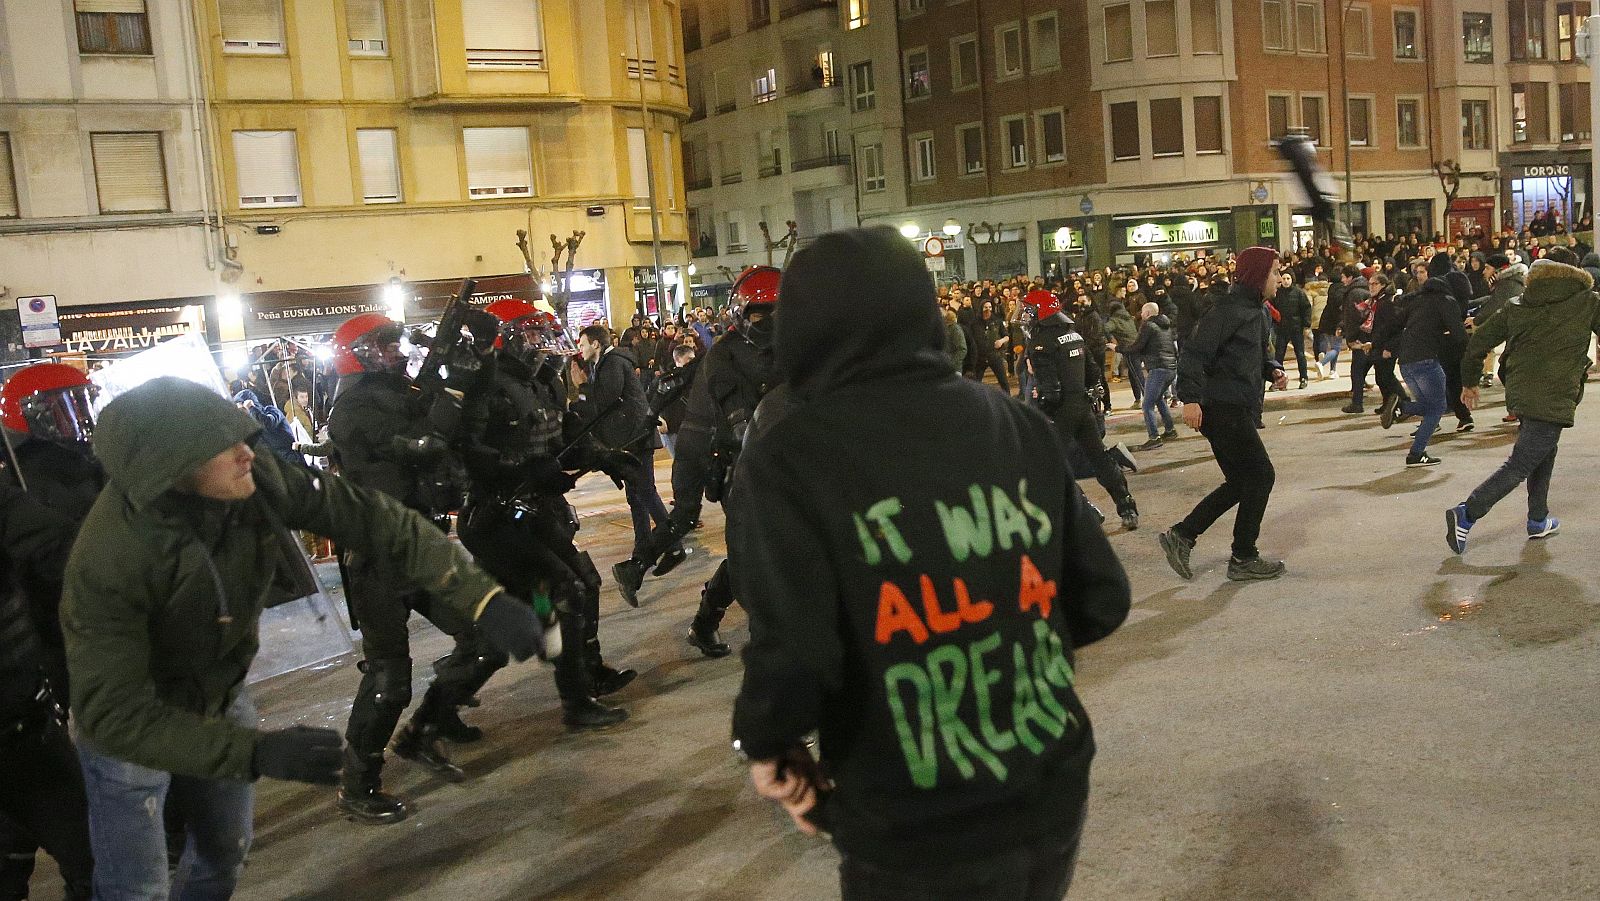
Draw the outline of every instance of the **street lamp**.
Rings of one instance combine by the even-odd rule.
[[[404,292],[400,280],[396,277],[392,277],[384,290],[384,298],[388,316],[398,322],[405,322]]]
[[[900,230],[901,235],[909,240],[915,240],[920,234],[920,228],[916,223],[908,222],[903,225]]]
[[[949,237],[953,238],[959,235],[961,231],[961,224],[954,218],[947,219],[942,228],[942,233]]]
[[[1058,268],[1061,276],[1064,280],[1067,274],[1066,251],[1070,243],[1071,231],[1069,227],[1061,226],[1054,234],[1055,241],[1058,254]]]

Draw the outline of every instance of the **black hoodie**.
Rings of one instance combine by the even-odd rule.
[[[1269,321],[1260,291],[1236,283],[1198,323],[1190,339],[1181,345],[1177,371],[1176,394],[1183,403],[1224,404],[1239,406],[1258,413],[1262,410],[1266,383],[1282,371],[1269,352]]]
[[[1123,622],[1130,604],[1127,577],[1074,487],[1055,428],[1037,411],[950,372],[932,283],[915,249],[891,228],[828,233],[798,253],[782,279],[774,355],[791,403],[781,420],[756,428],[743,452],[729,501],[729,546],[737,592],[751,619],[744,680],[734,711],[734,735],[752,758],[771,759],[818,729],[823,763],[836,786],[822,813],[842,851],[888,867],[915,867],[917,861],[969,861],[1040,841],[1064,840],[1084,801],[1093,743],[1087,718],[1072,688],[1072,649],[1102,638]]]

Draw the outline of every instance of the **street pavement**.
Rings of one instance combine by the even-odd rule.
[[[1600,591],[1590,550],[1600,541],[1600,507],[1595,498],[1600,411],[1586,407],[1564,440],[1551,501],[1563,532],[1543,542],[1526,541],[1520,490],[1477,526],[1464,559],[1448,553],[1441,512],[1461,499],[1509,453],[1516,427],[1501,424],[1500,390],[1487,391],[1477,433],[1444,433],[1433,447],[1443,466],[1405,470],[1407,424],[1382,431],[1373,414],[1342,415],[1341,380],[1269,398],[1264,435],[1278,472],[1261,548],[1288,561],[1289,575],[1274,583],[1226,583],[1230,514],[1195,549],[1196,580],[1185,584],[1167,568],[1154,538],[1221,480],[1203,438],[1180,426],[1184,438],[1138,456],[1143,470],[1129,481],[1144,517],[1140,531],[1110,535],[1133,579],[1133,612],[1121,631],[1080,654],[1077,682],[1098,735],[1089,817],[1072,897],[1092,899],[1593,899],[1600,893],[1600,731],[1595,702]],[[389,764],[387,784],[415,801],[417,814],[397,826],[360,826],[337,814],[331,790],[267,781],[258,784],[256,842],[238,899],[822,899],[837,897],[836,855],[823,840],[803,837],[753,791],[728,746],[729,711],[741,677],[739,657],[705,661],[682,640],[701,587],[724,552],[721,511],[709,504],[690,560],[667,579],[647,581],[640,610],[626,608],[609,582],[609,566],[626,555],[632,537],[623,497],[602,479],[587,479],[576,496],[584,524],[580,537],[607,575],[601,626],[608,662],[639,668],[639,681],[614,698],[633,713],[627,724],[596,734],[565,731],[548,666],[518,665],[496,676],[466,719],[486,728],[486,740],[456,750],[471,780],[448,785],[402,760]],[[267,727],[304,723],[342,728],[359,675],[349,654],[255,687]],[[418,696],[448,640],[414,617]],[[1145,437],[1136,413],[1118,413],[1112,435],[1135,445]],[[749,636],[742,612],[731,611],[723,634],[738,647]],[[59,897],[52,866],[35,879],[37,899]],[[1082,482],[1088,498],[1106,507],[1098,485]]]

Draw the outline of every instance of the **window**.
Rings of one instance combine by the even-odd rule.
[[[170,209],[168,198],[160,133],[95,133],[90,136],[99,209],[102,214],[165,212]]]
[[[1370,9],[1365,6],[1351,6],[1345,11],[1343,39],[1345,51],[1348,55],[1358,57],[1369,57],[1373,56],[1370,29]]]
[[[848,29],[852,30],[861,28],[869,24],[869,0],[847,0],[847,11],[848,15],[847,24]]]
[[[1398,98],[1396,102],[1397,118],[1397,146],[1401,148],[1418,148],[1424,146],[1422,140],[1422,100],[1415,98]]]
[[[905,12],[907,16],[917,15],[926,11],[927,7],[927,0],[905,0]]]
[[[1123,102],[1110,104],[1112,155],[1114,160],[1135,160],[1140,158],[1140,131],[1138,117],[1138,106],[1136,102]]]
[[[860,174],[863,193],[878,193],[886,190],[887,182],[884,168],[882,148],[882,144],[868,144],[860,148],[861,165]]]
[[[1057,163],[1065,161],[1066,157],[1065,147],[1066,143],[1064,113],[1060,110],[1038,113],[1036,127],[1039,134],[1040,150],[1040,159],[1045,163]]]
[[[383,0],[345,0],[349,53],[354,56],[387,56],[388,48]]]
[[[1467,150],[1489,150],[1491,129],[1489,104],[1488,100],[1464,100],[1461,104],[1462,149]]]
[[[1559,116],[1560,138],[1561,142],[1587,141],[1591,138],[1590,85],[1587,81],[1559,84]]]
[[[1296,0],[1295,7],[1296,44],[1298,51],[1313,53],[1324,53],[1326,48],[1322,0]]]
[[[1026,117],[1009,117],[1001,120],[1001,126],[1007,148],[1006,169],[1016,169],[1025,168],[1029,163],[1029,147],[1027,134]]]
[[[1510,59],[1515,60],[1540,60],[1545,58],[1545,5],[1544,0],[1508,0],[1508,25],[1510,41]]]
[[[629,169],[629,175],[633,210],[648,210],[651,205],[649,165],[647,157],[646,134],[644,128],[626,128]]]
[[[1348,101],[1347,110],[1347,122],[1349,145],[1363,147],[1374,145],[1372,130],[1372,98],[1351,97]]]
[[[960,172],[965,175],[979,174],[985,171],[984,139],[982,126],[978,124],[962,125],[957,128],[957,140],[960,156]]]
[[[533,181],[528,129],[524,127],[463,127],[463,137],[468,177],[468,197],[474,199],[513,196],[533,196]]]
[[[1146,57],[1163,57],[1177,55],[1177,38],[1175,5],[1174,0],[1147,0],[1144,4],[1146,47]]]
[[[674,146],[676,141],[680,140],[679,136],[664,131],[661,135],[662,143],[661,156],[658,162],[658,171],[667,173],[664,182],[664,192],[666,196],[666,209],[675,210],[679,209],[678,202],[676,169],[674,165]]]
[[[1492,14],[1480,12],[1468,12],[1462,14],[1464,60],[1469,63],[1493,63]]]
[[[1222,119],[1222,97],[1215,95],[1195,96],[1192,101],[1194,114],[1195,148],[1197,154],[1219,154],[1224,152],[1224,143]]]
[[[1217,0],[1190,0],[1191,38],[1191,53],[1196,54],[1216,54],[1221,52],[1221,42]]]
[[[1300,96],[1301,120],[1300,124],[1307,129],[1307,134],[1316,145],[1324,147],[1325,127],[1325,102],[1323,97],[1319,95],[1304,95]]]
[[[1130,6],[1124,3],[1104,7],[1103,11],[1106,48],[1106,58],[1108,62],[1126,61],[1132,59],[1132,27]]]
[[[749,0],[750,15],[748,25],[752,28],[771,23],[771,13],[770,0]]]
[[[75,0],[77,38],[80,54],[150,55],[152,51],[150,33],[144,0]]]
[[[1544,83],[1526,83],[1511,85],[1512,113],[1512,140],[1516,143],[1531,142],[1542,143],[1550,141],[1548,114],[1548,85]]]
[[[1023,70],[1022,31],[1018,23],[1009,23],[996,28],[996,56],[997,78],[1003,79],[1020,75]]]
[[[398,153],[397,130],[388,128],[357,129],[356,135],[364,204],[399,203],[402,199],[402,193]]]
[[[1294,97],[1284,94],[1268,95],[1267,102],[1269,125],[1268,133],[1271,140],[1279,140],[1288,134],[1291,124],[1291,108]]]
[[[1394,55],[1396,59],[1416,60],[1420,58],[1420,46],[1418,32],[1418,13],[1413,10],[1397,10],[1393,11],[1394,41]]]
[[[936,164],[934,138],[931,133],[919,134],[911,137],[912,181],[924,182],[934,180],[936,176]]]
[[[719,142],[717,146],[719,159],[721,164],[720,174],[722,184],[732,184],[742,180],[742,164],[737,147],[725,142]]]
[[[1590,10],[1590,3],[1585,0],[1581,3],[1563,2],[1556,5],[1557,16],[1556,20],[1557,30],[1557,60],[1562,61],[1571,61],[1577,58],[1575,54],[1575,37],[1585,22]]]
[[[774,68],[768,68],[765,72],[759,73],[752,81],[752,95],[754,102],[759,103],[769,102],[776,99],[778,95],[776,72]]]
[[[220,0],[220,11],[224,52],[231,53],[284,54],[286,50],[281,0]]]
[[[1046,15],[1037,16],[1030,20],[1031,36],[1032,71],[1037,72],[1056,69],[1061,65],[1060,40],[1058,18],[1054,12]]]
[[[747,248],[743,236],[743,227],[742,214],[736,213],[728,213],[725,222],[726,242],[726,251],[731,252],[744,252]]]
[[[875,108],[875,89],[872,62],[868,61],[855,64],[849,68],[852,93],[852,111],[861,112]]]
[[[14,172],[9,134],[0,132],[0,218],[17,218],[19,211],[14,178]]]
[[[538,0],[462,0],[467,67],[478,69],[543,69],[545,65],[541,12]],[[628,26],[625,37],[630,59],[637,59],[640,51],[634,47],[634,29]],[[649,30],[641,26],[640,42],[649,43]]]
[[[908,100],[925,99],[931,95],[931,80],[928,53],[924,47],[906,52],[905,56],[906,78],[906,94]]]
[[[955,91],[977,86],[979,79],[978,39],[972,34],[953,39],[951,45],[952,87]]]
[[[820,74],[819,86],[830,87],[837,85],[834,55],[830,45],[821,45],[814,59],[813,75]]]
[[[1152,135],[1152,156],[1157,157],[1181,156],[1184,151],[1184,122],[1181,98],[1159,98],[1150,100],[1149,107]]]
[[[295,131],[234,131],[233,138],[236,173],[241,207],[294,207],[302,205]]]
[[[1291,49],[1290,41],[1289,0],[1262,0],[1263,30],[1264,49],[1282,51]]]

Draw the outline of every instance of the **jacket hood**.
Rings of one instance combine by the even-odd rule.
[[[778,374],[799,396],[816,396],[854,383],[892,379],[937,380],[951,377],[949,360],[943,352],[945,327],[938,309],[934,285],[919,252],[894,229],[882,226],[826,233],[798,253],[784,272],[777,306],[774,358]]]
[[[1529,272],[1527,264],[1519,262],[1512,264],[1508,267],[1497,274],[1497,281],[1509,279],[1524,283]]]
[[[207,387],[184,379],[170,376],[153,379],[115,398],[99,415],[93,441],[94,452],[102,462],[110,481],[124,492],[135,509],[144,508],[200,465],[235,444],[253,440],[262,428],[253,418]]]
[[[1600,253],[1590,252],[1584,256],[1581,264],[1583,268],[1600,268]]]
[[[1169,329],[1171,324],[1169,317],[1165,314],[1158,313],[1158,314],[1147,319],[1146,323],[1152,324],[1163,330]]]
[[[1579,294],[1593,290],[1594,277],[1583,269],[1541,258],[1533,263],[1526,281],[1526,289],[1517,303],[1528,307],[1549,305],[1559,303]]]

